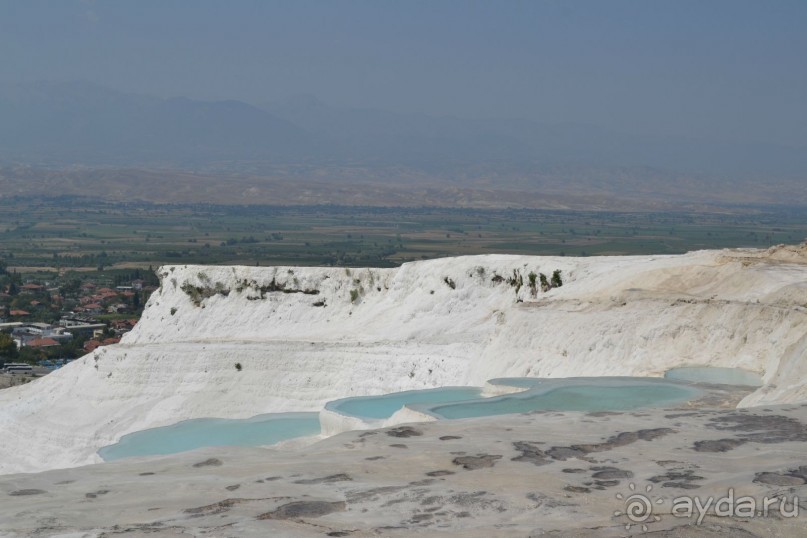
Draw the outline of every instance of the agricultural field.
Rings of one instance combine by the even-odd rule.
[[[390,267],[413,260],[455,255],[497,253],[580,256],[634,254],[672,254],[698,249],[732,247],[766,247],[780,243],[799,243],[807,237],[807,208],[731,207],[720,213],[633,213],[533,210],[357,207],[337,206],[266,206],[168,205],[112,202],[72,197],[54,198],[8,198],[0,200],[0,261],[10,269],[34,278],[69,272],[120,272],[153,268],[165,264],[326,265]]]

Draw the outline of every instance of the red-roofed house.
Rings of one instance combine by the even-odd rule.
[[[9,315],[12,316],[26,316],[30,315],[30,313],[26,311],[22,310],[10,310]]]
[[[120,338],[108,338],[101,341],[95,339],[86,341],[83,346],[84,351],[88,352],[88,353],[93,351],[99,347],[115,344],[120,342]]]
[[[94,350],[102,345],[100,341],[94,340],[89,340],[84,343],[83,347],[84,351],[89,352],[87,353],[94,351]]]
[[[26,345],[29,347],[41,348],[59,346],[59,342],[51,338],[45,337],[43,338],[37,338],[27,341]]]
[[[138,320],[136,319],[129,319],[127,320],[116,320],[111,322],[112,327],[116,330],[121,331],[127,331],[132,329],[136,324]]]

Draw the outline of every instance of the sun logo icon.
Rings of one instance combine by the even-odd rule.
[[[620,493],[616,494],[616,498],[624,502],[625,505],[624,510],[618,510],[614,512],[615,517],[626,516],[629,520],[625,527],[627,531],[634,525],[640,525],[643,531],[648,531],[648,523],[657,522],[661,520],[660,516],[653,513],[654,505],[659,505],[664,503],[664,498],[657,498],[651,501],[650,493],[653,489],[653,485],[647,485],[645,489],[645,493],[631,493],[626,497]],[[630,483],[629,487],[632,492],[636,491],[636,487],[634,483]]]

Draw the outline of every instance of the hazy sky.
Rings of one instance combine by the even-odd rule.
[[[517,117],[549,122],[591,123],[620,130],[763,141],[807,147],[807,1],[682,0],[506,1],[330,1],[72,0],[6,0],[0,3],[0,83],[42,80],[87,80],[130,92],[209,99],[235,98],[258,103],[307,92],[331,104],[467,117]]]

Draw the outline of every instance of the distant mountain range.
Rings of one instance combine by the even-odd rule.
[[[142,173],[156,186],[170,169],[188,185],[174,186],[197,201],[203,175],[208,191],[250,201],[249,189],[263,189],[262,200],[274,201],[282,185],[295,185],[299,200],[328,201],[326,185],[344,190],[360,184],[395,189],[375,196],[378,200],[403,200],[406,190],[435,189],[442,193],[472,188],[488,204],[513,203],[507,191],[586,199],[639,200],[643,203],[807,203],[807,149],[772,145],[689,139],[680,137],[623,134],[588,125],[551,125],[523,120],[493,119],[481,120],[401,114],[378,110],[333,107],[307,95],[258,105],[235,101],[206,102],[182,98],[165,99],[124,93],[83,82],[68,83],[39,83],[0,88],[0,164],[5,181],[19,189],[35,170],[67,170],[70,174],[46,173],[54,188],[64,187],[67,192],[101,178],[136,178],[139,170],[161,170],[160,174]],[[246,188],[233,195],[214,178],[224,178]],[[300,186],[301,182],[319,186],[316,193]],[[95,167],[108,172],[87,175]],[[454,194],[440,197],[452,204]],[[178,202],[177,196],[166,193],[167,198]]]
[[[269,113],[239,101],[202,102],[183,98],[162,99],[125,94],[86,83],[53,84],[41,83],[0,90],[0,154],[7,158],[73,164],[174,164],[191,166],[216,160],[296,158],[299,150],[308,144],[310,137],[298,127]]]
[[[682,137],[624,134],[591,125],[568,124],[545,124],[524,120],[500,119],[482,120],[397,114],[380,110],[339,108],[327,106],[312,96],[298,96],[284,102],[263,104],[262,108],[328,140],[328,147],[356,158],[430,167],[452,166],[457,163],[494,163],[498,165],[547,169],[573,165],[587,167],[647,167],[688,174],[710,174],[740,177],[805,177],[807,173],[807,148],[792,148],[760,143],[744,143],[691,139]]]
[[[0,157],[10,160],[68,164],[171,165],[194,167],[224,161],[336,164],[365,163],[372,166],[406,166],[433,172],[449,172],[470,166],[493,165],[503,170],[529,170],[568,166],[603,167],[650,167],[669,171],[742,177],[803,177],[807,172],[807,149],[771,145],[700,140],[663,136],[645,136],[617,133],[589,125],[547,125],[529,121],[500,119],[482,120],[398,114],[379,110],[339,108],[326,105],[311,96],[298,96],[283,102],[255,106],[239,101],[202,102],[184,98],[164,99],[127,94],[84,82],[31,84],[0,88]]]

